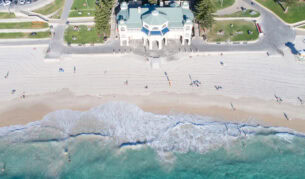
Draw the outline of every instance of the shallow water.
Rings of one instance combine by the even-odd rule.
[[[304,135],[285,128],[266,127],[253,124],[243,124],[223,122],[217,122],[208,117],[189,115],[159,115],[145,112],[134,105],[123,103],[110,103],[90,110],[86,112],[80,112],[67,110],[54,112],[47,115],[43,120],[23,126],[16,126],[0,128],[0,178],[118,178],[305,178],[305,139]]]

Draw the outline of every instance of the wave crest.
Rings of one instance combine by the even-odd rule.
[[[302,134],[283,128],[266,127],[258,125],[254,125],[235,123],[214,121],[208,117],[189,115],[161,115],[145,112],[137,106],[123,102],[112,102],[107,104],[96,107],[84,112],[68,110],[61,110],[50,113],[45,116],[43,120],[31,123],[24,126],[16,126],[0,128],[0,137],[3,139],[17,142],[39,142],[62,141],[83,135],[93,135],[105,137],[110,140],[119,147],[123,147],[133,145],[147,145],[155,149],[159,152],[186,152],[191,151],[203,153],[209,150],[228,145],[237,140],[259,135],[269,136],[270,135],[280,137],[285,136],[285,141],[289,135],[290,137],[296,136],[304,137]]]

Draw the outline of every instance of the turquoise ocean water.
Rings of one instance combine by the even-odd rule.
[[[67,110],[53,112],[47,115],[43,120],[23,126],[16,126],[0,128],[0,178],[63,178],[67,179],[90,178],[195,178],[305,178],[305,136],[289,129],[259,126],[254,124],[242,124],[223,122],[217,122],[212,118],[200,116],[176,114],[170,115],[160,115],[144,112],[136,106],[124,103],[110,103],[90,110],[86,112],[79,112]]]

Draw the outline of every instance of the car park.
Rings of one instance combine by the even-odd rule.
[[[6,0],[3,2],[3,6],[7,6],[11,4],[11,1],[10,0]]]

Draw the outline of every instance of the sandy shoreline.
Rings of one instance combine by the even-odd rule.
[[[138,105],[142,109],[147,112],[151,112],[161,114],[192,114],[213,117],[218,120],[225,120],[237,122],[256,123],[268,126],[280,126],[290,128],[300,132],[305,132],[305,105],[279,104],[273,101],[266,101],[255,99],[245,98],[235,99],[223,96],[200,96],[192,94],[183,94],[155,93],[155,94],[139,96],[114,95],[98,97],[90,96],[75,96],[68,90],[61,90],[63,91],[42,95],[27,96],[24,100],[19,98],[8,102],[0,102],[0,127],[14,125],[24,124],[42,119],[47,114],[56,110],[69,109],[81,111],[85,111],[93,107],[113,101],[122,101]],[[286,112],[291,120],[286,120],[282,111]],[[232,110],[231,102],[236,110]],[[266,109],[267,106],[271,109]]]
[[[120,55],[93,55],[89,57],[84,55],[67,55],[57,61],[45,62],[44,58],[46,47],[29,47],[0,48],[0,75],[4,75],[0,79],[0,126],[23,124],[42,119],[44,115],[57,110],[68,109],[85,111],[93,107],[113,101],[124,101],[138,106],[145,111],[164,114],[179,113],[196,114],[214,117],[220,120],[240,121],[244,122],[257,123],[270,126],[281,126],[290,128],[305,133],[305,104],[301,104],[298,98],[305,100],[305,65],[299,64],[287,49],[284,57],[280,56],[269,57],[262,53],[213,55],[207,54],[178,54],[170,60],[161,58],[160,69],[153,69],[146,58],[132,54]],[[194,79],[201,82],[200,86],[189,85]],[[284,101],[280,104],[276,103],[275,96],[279,96]],[[288,116],[292,120],[285,120],[284,113]],[[223,87],[219,90],[215,89],[215,85]],[[20,98],[23,94],[27,95],[25,99]],[[63,68],[65,72],[59,72],[59,68]],[[232,110],[231,102],[236,110]],[[126,86],[125,80],[129,80]]]

